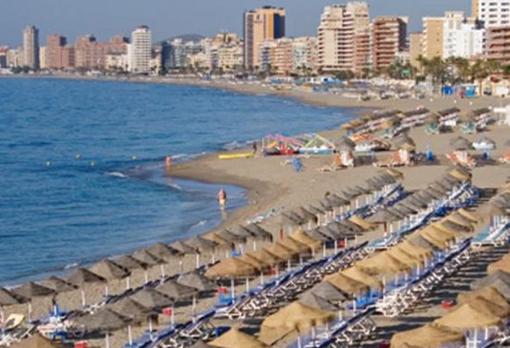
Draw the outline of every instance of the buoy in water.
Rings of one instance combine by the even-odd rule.
[[[77,160],[81,159],[81,155],[80,154],[76,154],[75,157],[76,161]]]
[[[132,160],[136,160],[137,158],[137,156],[132,156]]]
[[[46,166],[50,167],[49,166],[51,165],[51,161],[46,161]]]
[[[91,161],[90,164],[92,167],[95,166],[95,161]]]

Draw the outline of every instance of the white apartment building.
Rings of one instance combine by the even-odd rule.
[[[34,26],[27,26],[23,32],[23,65],[28,67],[32,69],[39,69],[39,30]]]
[[[475,19],[465,17],[463,12],[459,11],[453,12],[446,12],[444,17],[443,28],[443,58],[455,57],[470,58],[477,56],[482,55],[484,50],[485,30]]]
[[[510,0],[473,0],[472,7],[472,15],[477,18],[484,22],[485,27],[490,27],[503,26],[510,25]]]
[[[137,73],[149,73],[151,69],[151,51],[152,41],[151,32],[147,26],[139,26],[136,30],[132,32],[131,39],[131,43],[128,48],[128,52],[129,56],[130,64],[129,63],[130,72]]]

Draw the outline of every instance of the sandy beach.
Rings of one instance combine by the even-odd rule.
[[[349,186],[361,185],[380,170],[368,165],[323,174],[319,169],[331,163],[331,156],[313,156],[301,158],[305,170],[299,173],[286,163],[287,156],[264,157],[259,154],[255,158],[243,159],[219,160],[217,154],[210,154],[188,162],[175,165],[170,172],[170,176],[206,182],[241,186],[248,190],[248,205],[228,215],[217,230],[239,225],[254,217],[271,211],[280,212],[317,202],[328,192],[338,192]],[[152,82],[192,85],[209,88],[218,88],[236,92],[260,95],[272,95],[320,106],[359,109],[361,113],[368,109],[398,109],[404,111],[413,110],[420,106],[436,111],[456,106],[463,110],[468,110],[482,107],[506,105],[505,100],[489,97],[470,99],[456,99],[452,97],[440,97],[424,100],[409,99],[397,100],[378,100],[363,102],[326,93],[315,93],[299,89],[287,90],[275,90],[256,84],[248,84],[193,80],[178,80],[160,79]],[[444,155],[452,150],[449,144],[450,140],[462,134],[455,132],[432,136],[426,134],[422,126],[411,130],[410,135],[415,142],[417,152],[432,150],[440,159],[438,164],[400,168],[404,176],[403,185],[408,192],[421,189],[443,174],[448,165]],[[508,165],[487,165],[473,169],[473,185],[482,188],[495,188],[504,184],[509,174]],[[483,134],[495,140],[497,148],[490,154],[495,158],[504,152],[508,134],[508,127],[493,125]],[[65,310],[80,308],[80,291],[76,290],[58,295],[57,301]],[[51,297],[45,297],[32,301],[33,317],[39,317],[47,313],[51,305]],[[281,218],[276,215],[263,221],[262,226],[276,237],[282,227]],[[85,290],[88,304],[101,300],[105,286],[88,286]],[[112,335],[111,348],[121,347],[127,340],[127,330],[120,330]],[[323,131],[322,135],[333,141],[339,138],[345,133],[339,128]],[[112,294],[123,292],[125,286],[125,280],[109,282],[109,289]],[[177,309],[177,322],[185,321],[190,315],[190,305]],[[212,306],[216,300],[215,296],[199,300],[198,310],[202,311]],[[144,271],[135,271],[130,280],[133,286],[143,285]],[[4,307],[5,314],[26,312],[26,305]],[[179,273],[179,265],[173,261],[166,265],[166,275]],[[189,256],[184,259],[184,271],[194,269],[195,257]],[[366,233],[359,241],[369,240],[382,236],[382,230]],[[158,279],[160,272],[160,266],[149,269],[150,279]],[[141,326],[133,329],[133,336],[138,337],[146,327]],[[103,339],[91,340],[93,346],[104,346]],[[162,327],[170,321],[161,315],[158,327]],[[472,141],[480,135],[461,135]],[[381,159],[389,154],[385,152],[377,154]],[[216,258],[224,257],[224,253],[217,253]],[[204,260],[212,255],[204,255]]]

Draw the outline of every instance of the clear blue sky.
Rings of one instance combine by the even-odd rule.
[[[102,40],[116,34],[128,34],[137,24],[147,24],[152,28],[154,39],[157,40],[185,33],[194,33],[210,35],[221,30],[242,32],[242,14],[244,10],[265,5],[284,6],[287,10],[287,35],[292,36],[315,34],[321,12],[325,5],[346,2],[337,0],[275,0],[271,1],[249,0],[0,0],[0,44],[18,45],[21,40],[21,29],[28,24],[34,24],[40,28],[42,45],[46,42],[46,36],[51,33],[60,33],[66,35],[71,42],[80,34],[92,33]],[[439,15],[446,10],[469,10],[471,0],[369,0],[371,16],[384,15],[407,15],[411,18],[410,31],[419,30],[421,26],[421,17]]]

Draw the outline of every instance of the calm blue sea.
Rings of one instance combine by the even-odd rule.
[[[352,111],[306,106],[296,102],[267,96],[249,96],[218,90],[194,87],[148,84],[40,79],[0,79],[0,284],[14,284],[107,256],[119,254],[159,241],[167,241],[208,230],[222,220],[215,199],[218,186],[167,178],[162,167],[164,155],[171,154],[183,160],[196,155],[234,146],[270,133],[297,134],[336,126],[352,116]],[[228,187],[231,210],[246,204],[245,192],[240,188]]]

